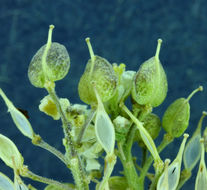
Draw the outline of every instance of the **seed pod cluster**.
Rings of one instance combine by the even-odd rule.
[[[86,103],[91,105],[97,102],[94,90],[94,86],[95,87],[103,103],[107,101],[113,96],[116,89],[117,83],[117,78],[112,66],[107,60],[99,56],[93,55],[93,51],[88,37],[86,41],[88,45],[91,57],[87,63],[85,70],[79,82],[78,89],[79,95],[81,100]]]
[[[36,87],[43,88],[45,84],[46,81],[52,81],[52,82],[63,79],[65,77],[69,70],[70,66],[70,58],[65,46],[55,42],[52,43],[52,31],[54,27],[53,25],[50,25],[50,27],[48,35],[48,43],[41,47],[33,57],[30,63],[28,71],[28,76],[31,83]]]

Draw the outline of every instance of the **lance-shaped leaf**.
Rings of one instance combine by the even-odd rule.
[[[1,134],[0,135],[0,157],[5,163],[7,165],[12,168],[21,169],[23,165],[23,158],[21,154],[18,150],[16,146],[10,139],[5,136]]]
[[[7,97],[4,92],[3,92],[1,88],[0,89],[0,94],[5,102],[8,108],[8,113],[9,111],[11,115],[14,122],[17,127],[23,134],[24,135],[32,139],[34,134],[33,130],[31,125],[27,119],[24,114],[19,111]]]
[[[104,106],[95,88],[94,89],[98,104],[95,121],[95,130],[96,136],[99,142],[102,146],[104,150],[105,150],[107,154],[113,154],[114,150],[115,142],[115,134],[114,127],[109,117],[104,108]]]
[[[13,183],[7,176],[0,172],[0,190],[14,190],[14,184]]]
[[[207,171],[205,161],[205,153],[204,144],[204,140],[203,137],[200,141],[201,145],[201,156],[199,168],[196,179],[195,188],[195,190],[205,190],[207,186]]]
[[[207,112],[203,112],[198,124],[196,130],[191,138],[187,144],[185,149],[183,158],[184,162],[185,169],[187,169],[191,171],[195,166],[199,160],[200,158],[201,152],[201,148],[200,144],[201,134],[202,122],[204,118],[207,114]]]
[[[186,141],[189,135],[188,134],[184,134],[184,138],[181,145],[178,153],[174,161],[169,165],[168,170],[168,189],[170,190],[174,190],[176,189],[179,182],[180,177],[180,173],[181,167],[182,157]],[[162,177],[164,181],[164,176],[165,174],[163,173],[160,178],[161,181]]]

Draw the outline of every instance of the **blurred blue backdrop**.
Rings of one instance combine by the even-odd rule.
[[[206,98],[207,94],[207,73],[207,0],[190,0],[186,1],[174,0],[154,0],[150,1],[142,0],[0,0],[0,86],[17,107],[28,110],[33,128],[38,133],[50,144],[63,151],[61,140],[63,136],[61,128],[61,123],[52,121],[52,119],[39,112],[38,108],[39,102],[46,93],[45,89],[37,89],[30,84],[27,75],[28,66],[32,57],[41,46],[46,43],[49,24],[54,24],[53,40],[67,46],[71,59],[71,68],[66,78],[56,84],[59,97],[67,97],[73,103],[81,103],[77,90],[77,85],[89,56],[88,50],[84,38],[90,37],[93,48],[96,54],[106,58],[110,62],[125,63],[128,70],[138,70],[140,64],[154,55],[158,38],[162,38],[163,42],[160,55],[160,59],[167,74],[169,85],[168,95],[164,103],[153,111],[161,116],[168,105],[178,97],[187,97],[191,91],[200,85],[204,85],[204,92],[196,94],[190,102],[191,106],[191,115],[190,124],[187,131],[190,135],[195,128],[203,110],[207,110]],[[4,102],[0,98],[0,132],[13,140],[24,157],[25,163],[34,172],[41,175],[62,181],[72,181],[70,172],[53,156],[40,148],[33,146],[30,141],[17,130],[11,119]],[[163,159],[167,158],[174,159],[177,153],[182,138],[177,138],[161,155]],[[0,171],[13,178],[12,170],[6,166],[0,160]],[[197,167],[190,181],[182,189],[193,190]],[[43,189],[44,185],[24,179],[26,183],[31,183],[39,189]],[[140,150],[134,147],[134,155],[140,155]],[[121,169],[118,163],[116,169]],[[159,140],[155,142],[159,144]]]

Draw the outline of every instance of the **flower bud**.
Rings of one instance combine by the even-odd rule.
[[[116,117],[113,121],[113,122],[115,129],[115,136],[117,141],[119,142],[121,141],[125,141],[126,139],[126,135],[128,132],[130,128],[131,124],[129,120],[124,117],[123,117],[119,115],[119,116]]]
[[[166,110],[162,119],[162,125],[165,131],[174,137],[180,137],[184,132],[187,128],[189,123],[190,113],[190,106],[189,101],[194,94],[198,91],[202,91],[203,89],[201,85],[200,87],[195,90],[189,95],[187,99],[185,98],[180,98],[174,101]]]
[[[94,90],[94,84],[95,86],[97,91],[103,103],[107,101],[114,95],[117,84],[117,78],[112,66],[107,60],[99,56],[94,55],[90,42],[90,38],[86,38],[86,40],[89,50],[91,57],[88,62],[86,66],[85,70],[79,82],[78,89],[79,95],[81,100],[86,103],[88,104],[92,104],[97,103],[97,102]]]
[[[156,107],[160,105],[164,100],[167,94],[167,88],[168,88],[166,75],[164,70],[160,62],[159,58],[159,54],[162,41],[161,39],[158,39],[158,43],[156,52],[155,56],[151,58],[143,63],[138,71],[135,76],[132,91],[132,96],[133,98],[138,104],[145,105],[147,104],[153,106],[151,107]]]
[[[48,34],[48,39],[47,44],[41,47],[34,56],[31,61],[29,67],[28,72],[28,76],[31,83],[36,87],[43,88],[45,84],[46,81],[52,81],[52,82],[63,79],[65,77],[69,70],[70,64],[70,60],[69,55],[65,47],[62,45],[58,43],[54,42],[52,44],[52,31],[54,27],[55,26],[51,25],[50,26]]]

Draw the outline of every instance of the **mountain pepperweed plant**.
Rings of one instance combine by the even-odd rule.
[[[88,190],[91,182],[95,184],[95,190],[144,190],[145,179],[148,178],[151,182],[148,188],[152,190],[179,190],[190,177],[193,169],[199,163],[195,184],[195,190],[204,190],[207,186],[207,172],[205,162],[205,152],[207,148],[207,129],[202,133],[202,122],[207,113],[203,112],[197,128],[188,142],[189,135],[184,133],[189,124],[190,112],[190,100],[195,93],[203,90],[202,85],[191,92],[187,98],[177,98],[166,110],[161,120],[156,114],[152,112],[154,107],[160,106],[166,97],[168,88],[167,78],[159,57],[162,40],[158,39],[157,48],[154,56],[143,63],[137,71],[127,71],[124,64],[111,64],[104,58],[94,54],[89,38],[85,38],[90,54],[90,58],[87,63],[83,74],[80,79],[78,86],[79,97],[85,104],[71,104],[67,98],[60,98],[55,91],[55,82],[64,78],[68,73],[70,66],[70,58],[66,48],[62,45],[52,41],[52,33],[54,26],[50,24],[47,43],[39,49],[30,62],[28,76],[32,85],[38,88],[43,88],[47,91],[48,95],[42,98],[38,109],[55,120],[61,120],[64,135],[63,142],[65,149],[63,153],[51,146],[39,135],[33,129],[27,118],[12,102],[0,88],[0,93],[16,126],[23,135],[31,139],[32,144],[43,148],[59,158],[72,173],[74,181],[64,183],[35,174],[25,165],[23,157],[13,142],[6,136],[0,133],[0,157],[6,165],[14,170],[14,181],[10,180],[6,175],[0,172],[0,190],[36,190],[32,185],[26,185],[22,179],[27,178],[47,184],[44,190]],[[183,136],[183,140],[178,151],[176,158],[171,162],[168,158],[162,159],[160,154],[174,139]],[[142,161],[139,165],[131,151],[134,143],[142,149]],[[119,176],[112,176],[112,172],[118,158],[124,167]],[[165,132],[161,141],[157,146],[154,141],[163,128]],[[125,104],[127,98],[131,100],[131,110]],[[154,168],[154,174],[148,171],[152,164]],[[99,163],[104,157],[104,167]]]

